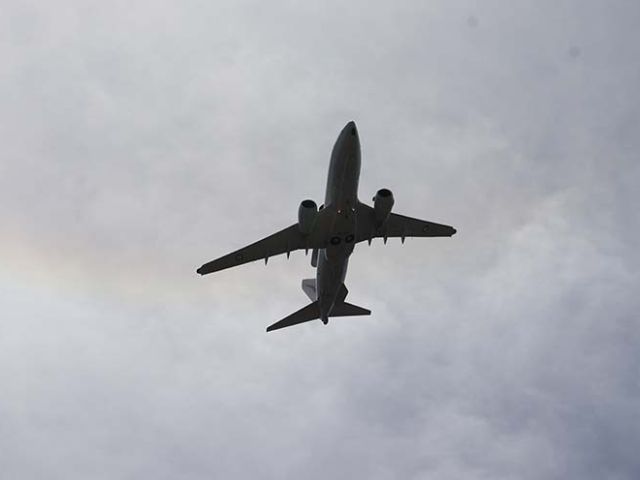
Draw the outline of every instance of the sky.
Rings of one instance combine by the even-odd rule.
[[[1,0],[0,29],[0,462],[3,479],[208,479],[212,478],[461,479],[640,479],[640,338],[639,171],[640,131],[640,4],[636,1],[359,1],[73,1],[43,2]],[[330,152],[339,130],[355,119],[362,143],[361,199],[366,202],[383,186],[394,191],[396,212],[454,226],[455,237],[357,245],[346,279],[350,302],[373,310],[371,316],[310,323],[266,334],[265,327],[308,303],[299,282],[315,275],[303,251],[200,278],[194,271],[199,265],[294,223],[302,199],[322,201]]]

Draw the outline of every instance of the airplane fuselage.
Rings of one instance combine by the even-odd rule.
[[[331,217],[329,242],[326,248],[319,251],[316,278],[318,304],[322,321],[326,324],[340,292],[345,279],[349,257],[353,251],[355,245],[357,192],[360,172],[361,158],[360,144],[357,129],[354,122],[349,122],[344,128],[338,137],[332,151],[327,182],[324,208]]]

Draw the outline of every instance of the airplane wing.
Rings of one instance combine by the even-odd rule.
[[[413,218],[402,215],[391,213],[385,223],[380,227],[376,227],[374,209],[366,204],[358,203],[358,217],[356,242],[365,241],[369,241],[373,238],[380,238],[399,237],[403,239],[407,237],[450,237],[456,233],[456,229],[450,226]]]
[[[265,262],[269,257],[285,253],[289,254],[292,251],[305,248],[314,248],[314,241],[301,233],[297,223],[293,225],[254,243],[248,246],[211,261],[203,265],[197,269],[197,273],[204,275],[264,258]]]

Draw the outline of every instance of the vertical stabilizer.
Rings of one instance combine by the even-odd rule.
[[[302,279],[302,289],[312,302],[316,301],[317,297],[316,280],[314,279]]]

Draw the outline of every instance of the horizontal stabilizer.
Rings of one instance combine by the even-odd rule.
[[[370,315],[371,311],[367,309],[345,302],[345,303],[336,304],[331,311],[329,317],[348,316],[355,316]]]
[[[320,318],[320,310],[318,301],[313,301],[312,303],[295,312],[283,319],[269,326],[266,330],[268,332],[310,321]],[[372,311],[346,302],[335,303],[328,316],[331,317],[358,316],[370,315]],[[306,292],[311,285],[312,279],[303,280],[303,288]],[[343,286],[339,295],[346,295],[347,289]],[[308,294],[315,294],[315,290],[308,292]]]
[[[291,326],[313,320],[318,319],[320,316],[319,306],[317,301],[314,302],[283,319],[273,324],[266,329],[267,332]]]

